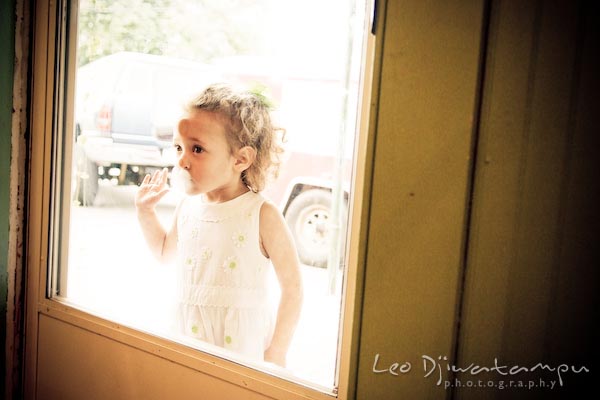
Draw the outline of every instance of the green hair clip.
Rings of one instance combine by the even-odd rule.
[[[261,83],[257,82],[247,91],[257,97],[262,104],[269,110],[274,110],[274,103],[268,95],[267,93],[270,91],[269,87]]]

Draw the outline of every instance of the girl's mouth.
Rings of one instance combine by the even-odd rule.
[[[186,192],[190,189],[194,182],[193,179],[188,171],[177,166],[172,169],[171,180],[171,186],[176,189],[180,191]]]

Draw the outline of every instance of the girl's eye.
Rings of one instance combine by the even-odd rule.
[[[204,151],[202,147],[196,145],[196,146],[193,147],[193,152],[196,153],[200,153]]]
[[[175,143],[174,147],[177,152],[181,152],[182,149],[180,145],[176,144]]]

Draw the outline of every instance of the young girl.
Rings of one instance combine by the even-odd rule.
[[[145,177],[136,195],[135,201],[138,218],[148,245],[157,259],[167,262],[177,256],[180,288],[179,313],[184,334],[237,352],[256,360],[263,360],[285,367],[287,352],[299,317],[302,300],[302,285],[298,259],[292,237],[279,210],[259,194],[269,174],[276,173],[280,149],[275,136],[276,130],[271,123],[268,106],[261,97],[249,92],[235,92],[229,85],[211,85],[188,104],[174,134],[174,143],[179,163],[174,171],[183,182],[187,196],[178,205],[172,225],[168,231],[162,227],[155,212],[155,206],[168,190],[166,169]],[[268,304],[267,275],[272,263],[281,289],[281,296],[276,319],[273,324]]]

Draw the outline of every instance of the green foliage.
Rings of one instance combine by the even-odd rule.
[[[79,11],[78,42],[78,65],[81,66],[101,57],[121,51],[128,51],[185,58],[208,62],[216,58],[247,54],[251,49],[253,54],[262,53],[266,47],[266,34],[261,24],[256,22],[266,11],[266,5],[271,0],[261,0],[250,2],[241,0],[80,0]]]

